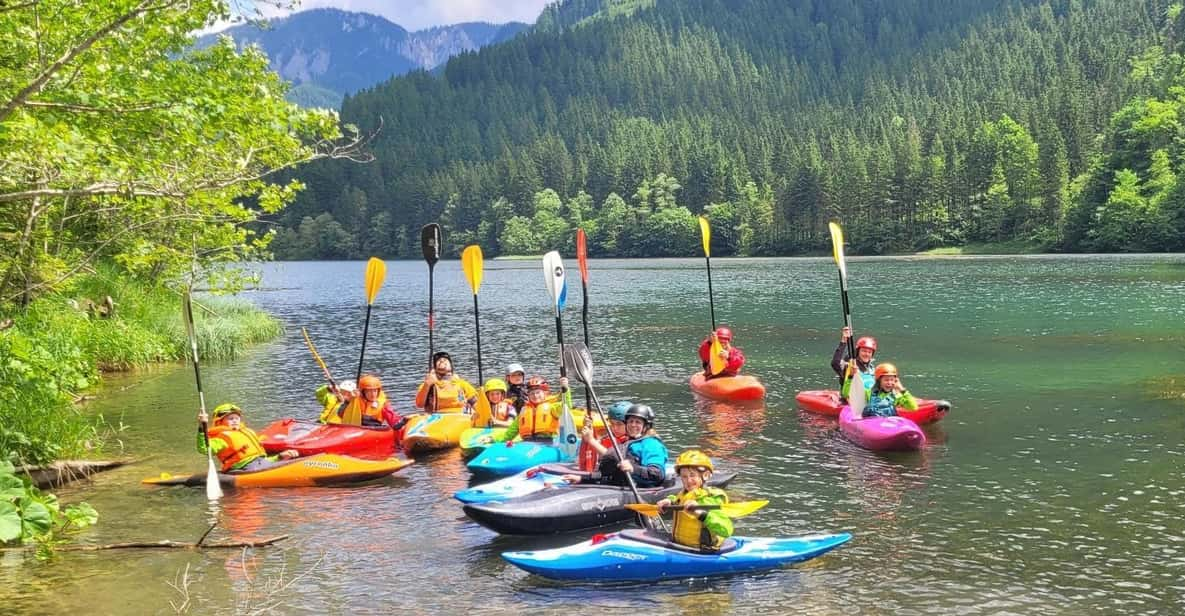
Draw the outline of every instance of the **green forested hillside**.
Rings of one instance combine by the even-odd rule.
[[[372,164],[318,163],[300,175],[309,187],[278,221],[284,229],[273,244],[279,258],[333,258],[415,254],[419,225],[439,220],[453,249],[478,241],[488,254],[534,253],[570,245],[573,226],[588,229],[593,255],[694,255],[697,235],[693,214],[708,212],[718,254],[797,254],[827,247],[826,220],[843,220],[855,252],[877,253],[984,242],[1022,241],[1048,250],[1157,250],[1180,247],[1182,230],[1133,243],[1104,228],[1106,212],[1146,218],[1168,198],[1150,203],[1144,175],[1154,168],[1161,192],[1176,163],[1172,151],[1135,163],[1134,178],[1117,173],[1124,161],[1104,160],[1110,147],[1141,148],[1145,143],[1121,145],[1131,131],[1107,128],[1117,109],[1141,115],[1124,104],[1167,89],[1167,78],[1133,77],[1131,58],[1170,43],[1165,17],[1179,17],[1166,0],[663,0],[650,2],[575,0],[547,10],[534,32],[452,60],[440,76],[415,73],[345,99],[341,117],[365,129],[382,125]],[[1145,202],[1104,207],[1123,181]],[[1158,136],[1171,146],[1174,117]],[[1162,52],[1154,70],[1163,75],[1169,54]],[[1165,224],[1185,224],[1165,214]]]

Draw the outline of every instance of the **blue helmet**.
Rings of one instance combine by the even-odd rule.
[[[608,412],[610,419],[623,422],[625,421],[627,411],[632,405],[632,403],[628,401],[618,401],[611,405]]]

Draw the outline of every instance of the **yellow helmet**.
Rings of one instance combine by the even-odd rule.
[[[710,457],[699,450],[693,449],[684,452],[679,455],[675,463],[676,471],[682,467],[695,467],[711,471],[715,471]]]
[[[213,413],[213,419],[217,421],[231,414],[238,414],[242,417],[243,412],[238,406],[232,403],[224,403],[214,408]]]
[[[508,386],[503,379],[496,378],[492,378],[486,381],[484,388],[487,392],[494,391],[500,391],[504,393],[508,392]]]

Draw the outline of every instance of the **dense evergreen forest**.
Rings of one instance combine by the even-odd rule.
[[[272,245],[279,258],[356,258],[371,255],[414,256],[421,224],[440,221],[451,253],[478,242],[488,254],[537,254],[552,248],[571,249],[573,227],[587,229],[590,253],[599,256],[669,256],[697,254],[696,213],[713,220],[715,255],[804,254],[828,249],[827,220],[842,220],[854,253],[873,254],[982,243],[1012,243],[1030,250],[1095,251],[1155,251],[1185,249],[1185,197],[1178,192],[1181,63],[1176,53],[1181,9],[1165,0],[572,0],[548,8],[532,31],[506,43],[452,58],[441,74],[413,73],[345,99],[341,118],[367,131],[382,126],[370,165],[323,161],[301,169],[307,189],[275,219],[281,230]]]

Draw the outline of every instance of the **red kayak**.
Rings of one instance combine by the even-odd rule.
[[[749,401],[762,399],[765,395],[765,387],[755,377],[744,375],[707,379],[702,372],[697,372],[690,377],[690,387],[695,393],[708,398],[724,401]]]
[[[377,427],[336,424],[323,424],[318,422],[284,418],[269,425],[259,432],[260,442],[269,453],[276,453],[288,449],[296,449],[302,457],[323,453],[329,453],[371,459],[386,459],[393,455],[401,436],[388,426]]]
[[[811,412],[838,417],[843,406],[838,390],[813,390],[799,392],[796,396],[799,407]],[[919,425],[936,422],[942,419],[950,410],[950,402],[943,400],[918,399],[918,409],[913,411],[897,407],[898,416],[907,418]]]

